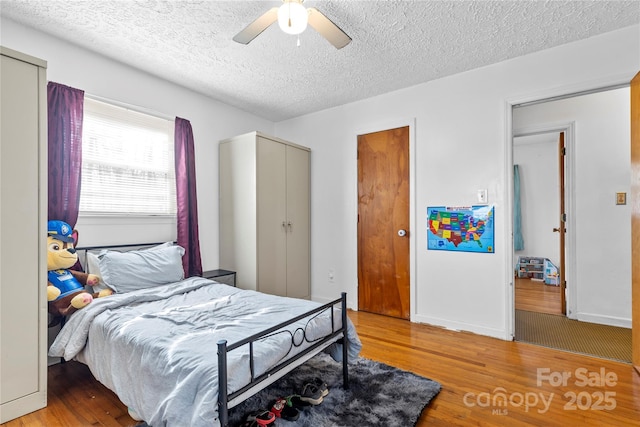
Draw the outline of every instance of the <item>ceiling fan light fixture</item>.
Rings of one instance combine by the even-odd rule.
[[[320,11],[312,7],[307,9],[302,4],[304,0],[282,0],[283,4],[279,7],[275,6],[256,19],[245,28],[233,37],[233,40],[246,45],[277,21],[282,31],[289,34],[298,35],[304,31],[308,25],[316,31],[337,49],[341,49],[348,45],[352,40],[345,32]],[[300,40],[298,36],[298,47]]]
[[[308,22],[308,10],[297,0],[285,0],[284,4],[279,7],[278,12],[278,23],[282,31],[288,34],[296,35],[301,33],[306,29]]]

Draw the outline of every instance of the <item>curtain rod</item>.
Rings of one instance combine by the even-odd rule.
[[[131,110],[141,113],[153,116],[170,121],[174,122],[176,117],[161,113],[154,110],[139,106],[96,95],[87,93],[85,91],[85,96],[91,99],[98,101],[107,103]]]

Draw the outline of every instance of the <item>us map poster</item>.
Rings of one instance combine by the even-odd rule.
[[[443,206],[427,208],[428,229],[427,236],[427,249],[434,250],[489,253],[494,253],[494,205],[483,205],[481,206],[459,207],[447,207]]]

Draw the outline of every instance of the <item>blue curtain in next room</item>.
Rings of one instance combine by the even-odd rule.
[[[513,169],[514,179],[514,220],[513,218],[514,228],[513,232],[514,236],[514,251],[520,251],[524,250],[524,241],[522,233],[521,220],[521,205],[520,186],[520,182],[519,165],[514,165]]]

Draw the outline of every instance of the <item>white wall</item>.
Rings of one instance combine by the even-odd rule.
[[[415,250],[412,320],[509,339],[512,332],[512,304],[511,175],[511,103],[574,92],[615,80],[629,80],[640,68],[640,33],[638,25],[624,29],[435,81],[275,124],[277,136],[309,146],[312,150],[312,292],[314,299],[330,299],[340,290],[348,291],[351,306],[357,303],[356,192],[356,136],[360,128],[383,127],[390,121],[415,118],[415,154],[412,160],[415,174],[412,190],[415,194],[413,231]],[[458,253],[426,250],[426,207],[432,205],[467,205],[475,203],[477,189],[487,188],[489,200],[496,208],[496,254]],[[328,283],[327,270],[335,269],[335,284]]]
[[[546,124],[575,122],[575,147],[569,153],[574,163],[574,184],[569,196],[573,201],[573,214],[569,218],[575,218],[575,244],[573,250],[576,277],[567,276],[569,290],[576,293],[568,295],[569,307],[568,316],[582,320],[619,326],[631,327],[631,205],[616,205],[616,192],[629,193],[631,181],[630,164],[630,89],[626,87],[613,90],[533,105],[515,109],[513,113],[513,129],[542,127]]]
[[[640,30],[636,26],[439,80],[276,124],[247,114],[97,55],[3,19],[1,44],[49,61],[48,79],[83,89],[89,93],[148,108],[170,116],[177,115],[191,120],[196,142],[200,231],[204,268],[216,267],[218,258],[217,142],[221,139],[257,129],[312,148],[312,295],[315,300],[333,299],[341,291],[348,291],[350,307],[357,305],[356,194],[356,136],[361,130],[384,129],[391,123],[414,123],[412,229],[413,258],[412,320],[504,338],[510,338],[512,319],[511,283],[512,269],[510,177],[511,173],[511,102],[536,99],[596,86],[604,81],[630,79],[640,68]],[[473,205],[479,188],[488,188],[489,202],[496,205],[496,254],[457,253],[426,250],[426,207],[430,205]],[[328,283],[327,273],[330,268],[335,269],[335,283]],[[472,155],[476,162],[459,161]]]
[[[164,116],[171,117],[179,116],[191,122],[195,144],[199,227],[203,269],[218,269],[219,252],[218,239],[218,141],[235,135],[257,130],[272,134],[274,130],[274,123],[241,111],[179,86],[157,78],[102,56],[21,25],[5,18],[0,19],[0,43],[4,46],[48,61],[47,79],[83,90],[88,94],[95,95],[150,110]],[[77,223],[81,238],[80,246],[161,241],[175,239],[175,226],[171,221],[161,220],[151,226],[144,226],[138,218],[115,221],[110,228],[101,227],[95,218],[83,218]]]

